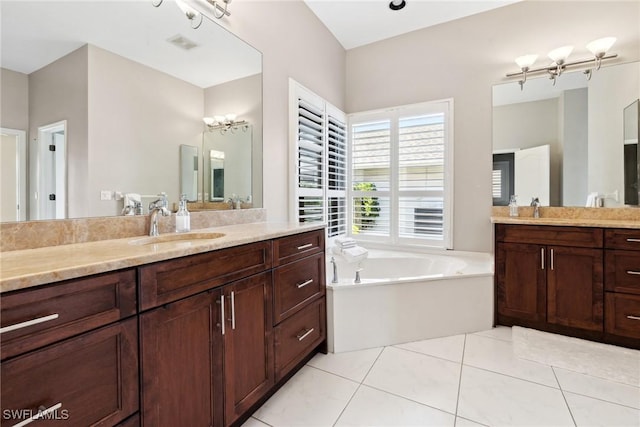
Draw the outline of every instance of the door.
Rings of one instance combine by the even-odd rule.
[[[244,412],[266,393],[274,383],[272,319],[272,295],[271,272],[266,272],[233,283],[223,289],[225,304],[224,358],[225,394],[225,425],[230,425]]]
[[[66,144],[67,125],[65,120],[38,128],[37,148],[38,146],[37,188],[35,195],[37,202],[37,219],[65,219],[67,214],[66,201],[67,175],[66,166]]]
[[[0,159],[1,163],[0,172],[0,181],[2,184],[0,206],[0,222],[27,220],[26,219],[26,132],[22,130],[17,130],[5,128],[0,128],[1,143],[0,148]]]
[[[502,324],[512,323],[516,320],[523,320],[525,325],[537,322],[546,322],[546,262],[545,258],[546,250],[544,246],[528,244],[504,243],[498,243],[496,253],[497,301],[498,317],[505,316],[511,319]]]
[[[550,145],[543,145],[536,147],[520,150],[514,153],[515,159],[514,172],[515,192],[521,205],[528,205],[533,197],[537,197],[542,206],[549,206],[550,196]]]
[[[548,250],[549,259],[547,299],[547,319],[550,323],[594,331],[603,331],[603,309],[604,301],[603,278],[603,250],[597,249],[551,246]]]
[[[201,293],[183,300],[168,304],[141,315],[141,372],[143,392],[141,406],[142,426],[182,426],[199,427],[220,426],[222,419],[222,351],[220,305],[220,290]]]

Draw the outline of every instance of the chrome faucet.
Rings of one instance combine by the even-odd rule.
[[[331,257],[330,262],[332,263],[333,267],[333,277],[331,283],[338,283],[338,276],[337,265],[334,257]]]
[[[540,206],[539,198],[537,197],[533,197],[530,206],[534,207],[533,217],[535,218],[539,218],[540,216],[539,210]]]
[[[150,203],[149,207],[150,217],[150,229],[149,236],[158,236],[159,233],[157,216],[159,212],[163,216],[169,216],[170,212],[168,209],[168,203],[167,198],[165,193],[161,193],[160,198]]]
[[[361,268],[357,268],[359,269],[356,269],[355,274],[354,284],[360,284],[361,282],[360,272],[363,270]]]

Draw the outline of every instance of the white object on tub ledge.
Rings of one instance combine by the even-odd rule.
[[[345,248],[341,248],[334,246],[333,250],[334,254],[340,255],[344,257],[347,262],[351,263],[355,263],[363,261],[367,258],[368,254],[368,250],[360,246],[354,246]]]

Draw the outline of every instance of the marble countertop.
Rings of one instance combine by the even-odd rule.
[[[214,239],[201,239],[173,241],[140,245],[131,243],[145,236],[38,248],[4,252],[0,252],[0,293],[121,269],[201,253],[323,228],[322,224],[306,225],[302,226],[297,224],[263,222],[216,227],[191,231],[192,234],[213,233],[221,233],[225,236]]]
[[[538,218],[518,216],[520,217],[496,216],[491,216],[491,222],[495,224],[537,225],[565,226],[586,227],[619,228],[623,228],[640,229],[640,221],[636,220],[622,219],[603,219],[569,218],[556,218],[542,217]]]

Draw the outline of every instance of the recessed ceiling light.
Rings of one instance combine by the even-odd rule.
[[[395,11],[403,9],[406,5],[406,1],[404,0],[393,0],[389,3],[389,7],[390,9]]]
[[[198,44],[190,40],[179,34],[177,35],[172,37],[166,40],[170,43],[180,48],[185,50],[189,50],[194,48],[198,46]]]

